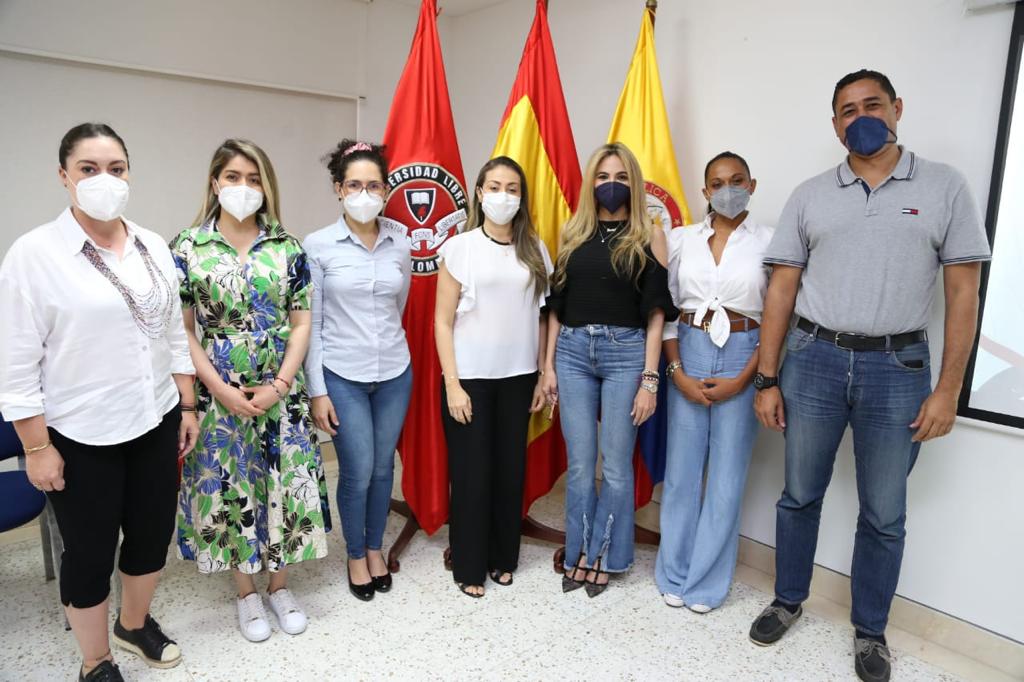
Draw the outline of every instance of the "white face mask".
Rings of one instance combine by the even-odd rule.
[[[246,185],[234,185],[218,189],[218,201],[223,208],[240,222],[257,212],[263,204],[264,196],[262,192]]]
[[[68,180],[75,188],[75,203],[81,210],[94,219],[100,221],[110,221],[121,216],[125,210],[129,197],[129,186],[126,181],[106,173],[97,175],[80,180],[77,184],[73,183],[68,176]]]
[[[505,225],[511,222],[518,212],[520,205],[520,197],[503,192],[491,192],[487,193],[483,193],[481,203],[483,212],[491,221],[497,225]]]
[[[343,205],[344,211],[358,223],[367,223],[377,217],[384,207],[384,202],[383,197],[364,191],[347,195],[343,199]]]

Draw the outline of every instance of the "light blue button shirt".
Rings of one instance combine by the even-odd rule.
[[[304,242],[314,286],[311,341],[305,364],[309,396],[327,395],[323,367],[350,381],[377,382],[395,378],[405,370],[411,361],[401,317],[408,297],[411,280],[411,250],[404,226],[384,218],[379,218],[380,234],[371,250],[350,230],[343,217],[335,223],[310,234]]]

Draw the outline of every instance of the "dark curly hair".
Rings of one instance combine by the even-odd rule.
[[[377,144],[360,142],[352,139],[342,139],[333,150],[323,157],[334,182],[343,183],[348,166],[354,161],[367,160],[376,164],[380,169],[382,178],[386,182],[388,174],[388,165],[385,155],[385,146]]]

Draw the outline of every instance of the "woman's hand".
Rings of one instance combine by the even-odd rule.
[[[673,373],[672,377],[674,385],[682,394],[687,400],[707,407],[711,405],[711,400],[704,393],[704,382],[687,375],[680,370]]]
[[[635,397],[631,414],[634,426],[639,426],[645,422],[654,413],[656,406],[656,393],[651,393],[642,387],[639,388]]]
[[[312,397],[311,405],[312,416],[315,426],[319,429],[328,433],[334,437],[337,433],[336,428],[340,423],[332,403],[328,395]]]
[[[549,406],[553,406],[557,405],[558,399],[558,393],[557,376],[554,369],[546,369],[540,380],[540,387],[546,402]]]
[[[30,483],[38,489],[47,492],[64,490],[65,482],[63,477],[64,461],[55,446],[51,445],[43,450],[26,455],[26,474]]]
[[[224,383],[214,396],[232,415],[240,417],[255,417],[264,414],[265,410],[253,404],[247,396],[242,390]]]
[[[199,428],[196,413],[191,411],[186,411],[181,413],[181,422],[179,426],[178,437],[178,459],[183,457],[194,448],[198,440]]]
[[[250,405],[259,410],[261,415],[282,399],[273,385],[266,384],[247,387],[243,390],[244,394],[251,396],[249,400]]]
[[[702,392],[705,398],[712,402],[717,402],[725,400],[738,394],[746,388],[747,383],[737,378],[733,378],[719,377],[719,378],[704,379]]]
[[[547,401],[543,388],[543,375],[539,377],[534,389],[531,404],[529,411],[531,413],[539,412],[545,405]]]
[[[462,424],[470,424],[472,417],[472,409],[470,397],[456,380],[446,387],[448,408],[449,412],[453,419]]]

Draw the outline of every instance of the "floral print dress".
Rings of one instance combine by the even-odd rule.
[[[303,372],[300,367],[287,396],[256,418],[235,416],[211,396],[203,382],[196,380],[197,412],[201,431],[196,448],[184,458],[177,522],[178,547],[181,558],[195,560],[201,572],[210,573],[231,568],[250,574],[263,570],[277,571],[303,560],[324,557],[327,553],[325,532],[331,529],[327,493],[319,446],[311,419]],[[244,263],[212,222],[180,232],[170,245],[178,269],[182,306],[192,308],[201,331],[201,344],[223,381],[238,388],[269,383],[277,375],[290,334],[289,311],[310,309],[312,286],[306,257],[299,242],[276,223],[259,222],[261,230]]]

